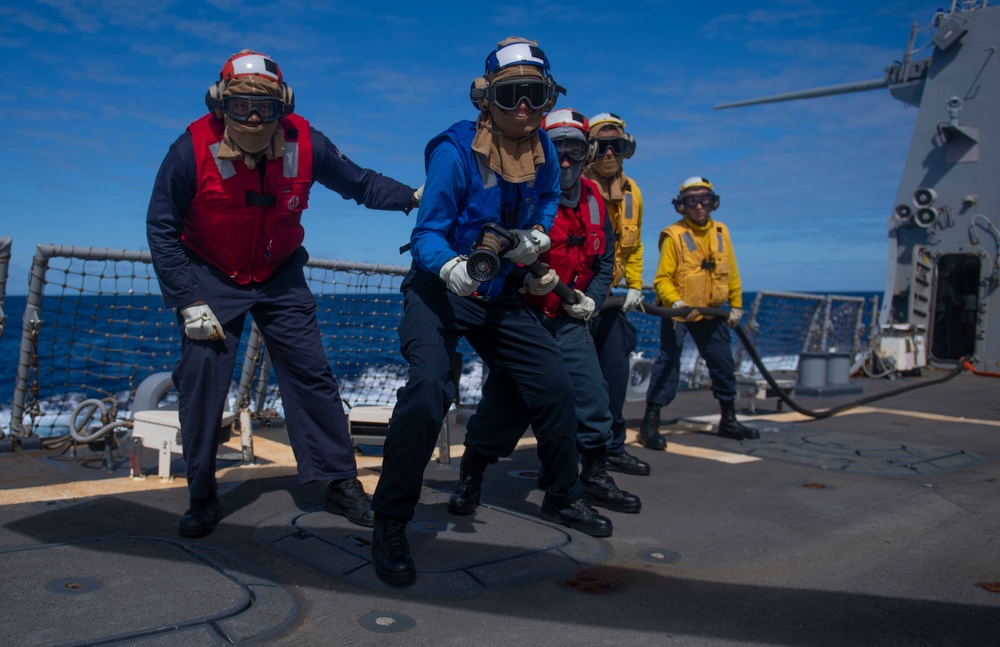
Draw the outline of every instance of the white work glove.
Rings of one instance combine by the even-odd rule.
[[[730,311],[727,319],[727,323],[729,327],[734,329],[738,327],[741,319],[743,315],[743,310],[739,308],[732,307]]]
[[[447,284],[448,289],[459,296],[465,297],[470,295],[479,287],[480,282],[473,279],[469,276],[467,268],[467,256],[458,256],[451,259],[443,265],[439,273],[440,278]]]
[[[686,308],[690,307],[684,300],[678,300],[672,303],[672,309]],[[698,313],[694,310],[691,310],[691,312],[680,320],[688,322],[693,321],[698,317]]]
[[[559,278],[555,270],[549,269],[545,275],[541,277],[536,277],[529,272],[524,279],[524,286],[520,292],[526,292],[536,296],[542,296],[551,292],[559,282]]]
[[[540,254],[549,250],[551,242],[547,234],[532,228],[524,230],[516,229],[509,231],[520,241],[513,248],[504,255],[505,258],[519,264],[528,265],[534,262]]]
[[[626,296],[621,308],[625,313],[634,311],[644,299],[643,291],[632,288],[628,288]]]
[[[570,304],[564,300],[562,306],[569,316],[578,319],[586,321],[592,316],[595,310],[595,303],[593,299],[585,295],[580,290],[573,290],[577,297],[577,303]]]
[[[187,337],[194,340],[203,340],[217,341],[225,339],[225,334],[216,316],[207,304],[201,304],[181,308],[181,314],[184,319],[184,332]]]
[[[419,207],[423,192],[424,188],[423,184],[413,193],[412,200],[414,207]]]

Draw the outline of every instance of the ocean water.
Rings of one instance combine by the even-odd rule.
[[[42,422],[36,412],[35,423],[52,427],[51,434],[64,431],[68,414],[84,399],[112,397],[124,404],[138,384],[151,373],[171,371],[180,354],[179,330],[172,312],[164,311],[159,295],[86,295],[73,299],[61,298],[54,307],[48,298],[43,303],[43,323],[29,362],[37,365],[38,391]],[[318,295],[320,323],[328,356],[347,406],[394,403],[396,389],[406,383],[407,368],[399,352],[395,328],[402,303],[401,294],[374,294]],[[8,319],[0,342],[0,429],[9,428],[20,351],[26,296],[8,296],[3,307]],[[753,334],[769,369],[796,370],[797,354],[783,338],[802,332],[782,329],[806,326],[795,319],[796,313],[777,305],[761,312]],[[655,358],[658,352],[660,318],[634,311],[629,318],[637,326],[637,356]],[[478,401],[483,370],[471,348],[463,344],[458,351],[463,354],[461,401],[468,403]],[[697,352],[692,345],[685,353],[682,387],[705,384],[705,374],[699,375]],[[258,406],[282,414],[273,374],[257,400]],[[745,373],[754,369],[744,353],[739,369]],[[751,292],[743,296],[748,314],[756,295]],[[843,293],[872,301],[878,293]],[[242,339],[241,359],[249,336],[249,320]],[[234,374],[234,386],[239,380],[243,361],[238,361]],[[235,387],[230,396],[233,409],[237,408]],[[739,351],[734,335],[734,351]]]

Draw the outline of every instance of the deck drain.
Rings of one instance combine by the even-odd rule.
[[[401,633],[409,630],[416,626],[416,621],[412,618],[399,612],[393,612],[375,611],[362,616],[359,620],[359,624],[363,627],[371,631],[378,633]]]
[[[513,470],[507,473],[513,477],[523,479],[529,479],[534,480],[539,477],[539,470]]]
[[[447,531],[449,527],[448,523],[443,521],[427,520],[415,520],[410,522],[407,528],[415,532],[421,533],[438,534]]]
[[[1000,593],[1000,582],[976,582],[975,586],[984,590],[991,593]]]
[[[103,587],[103,583],[97,579],[85,577],[70,577],[66,578],[59,578],[52,580],[45,584],[45,588],[50,592],[61,595],[74,596],[82,595],[94,592]]]
[[[660,548],[651,548],[643,551],[639,553],[639,557],[646,561],[659,564],[666,564],[678,562],[681,557],[680,553]]]
[[[569,579],[564,581],[564,584],[579,591],[589,593],[605,593],[610,592],[618,588],[618,583],[612,580],[585,571],[577,574]]]

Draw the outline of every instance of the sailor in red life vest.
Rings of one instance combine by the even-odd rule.
[[[583,166],[594,147],[588,143],[589,123],[581,113],[567,108],[547,113],[541,125],[553,143],[559,158],[561,195],[558,211],[549,233],[551,248],[538,259],[549,266],[548,274],[538,279],[524,269],[524,297],[541,323],[552,334],[574,386],[577,427],[577,449],[582,462],[581,478],[586,503],[619,512],[638,513],[642,505],[639,497],[619,489],[608,472],[607,451],[613,436],[607,384],[603,377],[593,339],[588,333],[587,321],[609,294],[615,259],[615,236],[598,186],[581,177]],[[460,478],[449,501],[448,511],[454,514],[471,514],[479,503],[484,469],[499,458],[509,456],[530,424],[527,408],[512,377],[502,369],[490,371],[476,412],[468,422]],[[576,304],[565,303],[552,290],[560,280],[573,289],[578,299]]]
[[[264,338],[277,375],[290,441],[297,461],[300,482],[327,481],[325,508],[359,525],[372,527],[371,499],[358,481],[354,452],[339,391],[322,345],[316,315],[317,305],[301,270],[308,259],[301,220],[314,181],[368,208],[408,212],[419,204],[419,191],[352,163],[322,134],[294,112],[294,97],[275,61],[263,54],[245,49],[227,60],[205,99],[210,113],[192,123],[170,148],[156,176],[147,216],[147,238],[165,304],[177,310],[178,322],[183,330],[181,356],[172,376],[179,393],[179,412],[191,505],[178,523],[181,537],[200,537],[210,533],[223,516],[215,475],[219,425],[231,381],[247,313],[251,314]]]

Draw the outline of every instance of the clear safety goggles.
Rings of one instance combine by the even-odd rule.
[[[547,80],[535,79],[517,79],[491,84],[486,90],[486,98],[495,105],[504,110],[515,110],[522,101],[526,102],[529,107],[536,110],[545,107],[553,97],[556,91],[555,86]]]
[[[283,113],[283,101],[270,96],[260,95],[233,95],[223,98],[223,110],[226,115],[239,122],[245,122],[250,118],[251,114],[256,113],[261,122],[271,122],[281,117]]]
[[[600,157],[604,156],[607,150],[612,150],[615,156],[624,156],[627,150],[627,140],[624,138],[608,138],[606,139],[596,139],[597,145],[597,156]]]
[[[710,192],[708,193],[702,193],[683,196],[680,201],[688,208],[694,208],[698,205],[702,205],[708,207],[713,205],[718,198],[718,196],[714,193]]]
[[[554,145],[559,159],[567,158],[572,162],[580,162],[586,159],[589,146],[587,142],[580,139],[561,139],[552,141]]]

